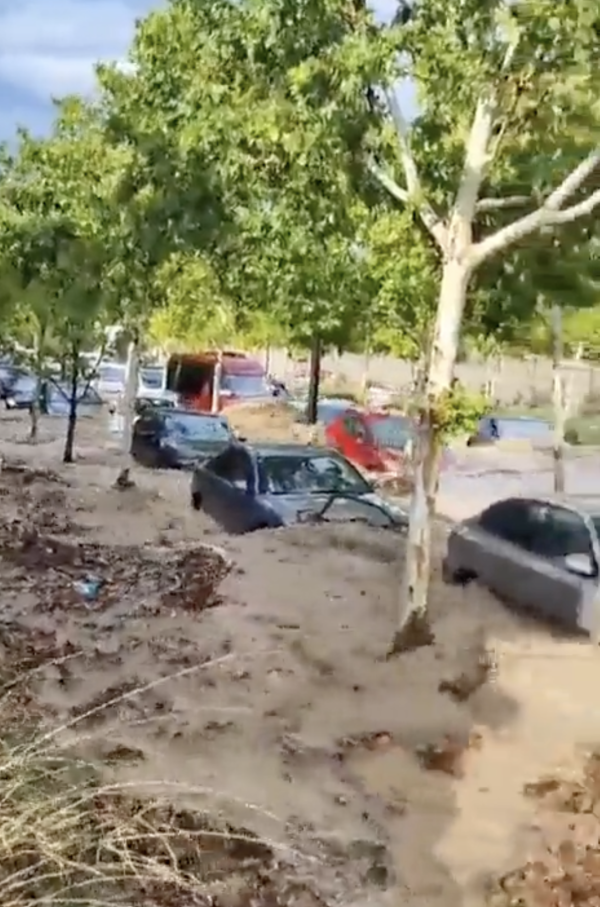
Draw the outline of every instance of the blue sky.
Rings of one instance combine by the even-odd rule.
[[[51,97],[76,92],[87,94],[93,90],[93,67],[97,61],[124,59],[133,35],[135,20],[160,4],[154,0],[0,0],[0,139],[11,138],[18,125],[23,125],[40,134],[48,129],[52,115]],[[395,0],[372,0],[379,17],[388,18],[395,6]]]

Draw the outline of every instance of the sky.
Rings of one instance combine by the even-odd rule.
[[[52,117],[51,98],[73,93],[90,94],[94,84],[94,65],[100,61],[115,61],[124,59],[133,36],[136,20],[161,4],[155,0],[0,0],[0,140],[10,139],[18,126],[25,126],[38,135],[48,131]],[[372,0],[378,17],[389,18],[395,6],[395,0]],[[410,86],[404,86],[401,92],[410,107],[413,103]]]

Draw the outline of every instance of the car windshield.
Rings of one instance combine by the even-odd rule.
[[[343,458],[331,455],[300,454],[296,455],[275,454],[261,458],[262,471],[267,491],[272,494],[289,494],[302,493],[333,494],[338,493],[365,494],[371,491],[371,487],[351,464]]]
[[[237,396],[242,397],[265,396],[272,396],[272,392],[269,387],[265,375],[239,375],[224,373],[221,378],[221,388],[232,393]]]
[[[369,423],[369,427],[376,444],[381,447],[397,450],[404,450],[408,442],[412,439],[414,431],[411,421],[408,417],[394,415],[374,419]]]
[[[99,369],[99,376],[101,381],[112,383],[124,383],[125,377],[125,367],[117,365],[102,365]]]
[[[163,385],[164,371],[161,367],[148,367],[141,369],[140,375],[141,381],[146,387],[153,389],[161,389]]]
[[[167,431],[175,437],[187,441],[228,441],[230,437],[230,429],[226,420],[200,414],[188,413],[168,414],[165,420]]]

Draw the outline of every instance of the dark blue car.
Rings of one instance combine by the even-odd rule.
[[[297,523],[326,521],[365,522],[371,525],[398,530],[405,529],[408,518],[406,512],[387,501],[375,492],[373,487],[347,459],[335,451],[297,444],[248,445],[233,441],[219,454],[194,468],[191,486],[191,502],[194,509],[202,510],[227,532],[238,534],[260,529],[284,527]]]

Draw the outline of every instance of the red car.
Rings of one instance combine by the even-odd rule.
[[[376,412],[366,412],[351,408],[339,414],[326,428],[326,439],[328,444],[341,452],[350,460],[366,471],[385,472],[396,471],[409,453],[414,432],[412,420],[408,416]]]
[[[414,424],[410,417],[404,415],[373,411],[365,411],[349,408],[338,415],[327,425],[325,435],[328,444],[343,453],[347,458],[366,471],[383,473],[398,472],[410,457],[414,433]],[[444,451],[443,466],[448,465],[448,452]]]

